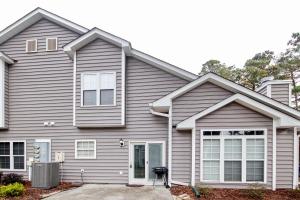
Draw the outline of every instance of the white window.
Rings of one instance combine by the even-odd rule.
[[[100,72],[98,73],[83,73],[82,76],[82,106],[110,106],[115,105],[116,97],[116,73],[114,72]]]
[[[266,148],[267,142],[265,130],[208,130],[202,131],[201,144],[201,168],[200,177],[201,181],[220,182],[239,182],[243,183],[250,182],[266,182]]]
[[[46,51],[56,51],[57,49],[57,38],[46,38]]]
[[[76,140],[75,143],[75,159],[96,159],[96,140]]]
[[[26,160],[25,157],[26,153],[25,151],[26,145],[24,141],[2,141],[4,142],[0,142],[0,169],[3,170],[16,170],[16,171],[20,170],[24,170],[26,169],[25,160]]]
[[[31,52],[37,52],[37,44],[38,46],[37,42],[38,43],[36,39],[32,39],[34,40],[27,40],[26,43],[26,52],[30,53]]]

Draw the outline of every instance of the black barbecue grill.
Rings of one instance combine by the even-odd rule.
[[[168,187],[168,168],[164,167],[156,167],[152,168],[153,173],[155,174],[155,178],[153,180],[153,186],[155,186],[156,179],[157,181],[159,177],[160,178],[162,179],[165,186]]]

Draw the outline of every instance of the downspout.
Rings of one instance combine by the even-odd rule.
[[[172,156],[172,105],[171,103],[169,110],[169,114],[162,113],[155,111],[151,108],[150,107],[150,112],[154,115],[160,116],[163,117],[167,117],[168,119],[168,184],[171,185],[171,183],[172,177],[171,179],[172,171],[172,163],[171,165],[172,159],[171,160]],[[151,106],[152,106],[152,104],[148,104]]]

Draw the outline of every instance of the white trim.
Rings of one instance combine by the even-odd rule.
[[[114,71],[102,71],[98,72],[85,72],[81,73],[81,90],[81,101],[80,103],[81,107],[85,108],[94,107],[113,107],[117,106],[116,103],[116,99],[117,99],[116,95],[117,85],[117,73]],[[101,105],[100,102],[101,101],[100,96],[101,85],[100,83],[102,74],[112,74],[114,75],[114,79],[115,83],[114,84],[114,88],[112,88],[114,91],[114,97],[113,104],[105,105]],[[95,91],[96,89],[96,105],[83,105],[83,90],[84,92],[83,77],[85,75],[89,75],[87,74],[96,75],[97,77],[97,85]]]
[[[5,63],[12,64],[14,63],[14,60],[10,58],[10,57],[6,55],[2,52],[0,52],[0,60],[3,60]]]
[[[76,90],[77,74],[77,54],[76,50],[74,54],[73,69],[73,126],[76,126]]]
[[[125,125],[126,121],[126,56],[124,51],[122,48],[122,57],[121,74],[122,80],[121,97],[121,115],[121,125]]]
[[[168,114],[157,112],[150,108],[150,110],[151,114],[164,117],[169,117],[169,114]]]
[[[293,167],[294,171],[293,176],[293,189],[296,189],[298,186],[298,174],[299,168],[298,164],[299,160],[298,155],[299,157],[299,144],[297,132],[297,127],[294,127],[294,131],[293,129],[294,135],[294,151],[293,158],[294,156],[293,163]]]
[[[96,159],[96,149],[97,143],[95,139],[81,139],[79,140],[75,140],[75,159]],[[78,142],[94,142],[94,152],[95,152],[93,157],[78,157],[77,146]]]
[[[47,52],[56,51],[58,50],[58,38],[56,37],[47,37],[46,40],[46,50]],[[48,40],[53,40],[51,39],[55,39],[56,45],[56,49],[50,50],[49,51],[48,44]]]
[[[193,128],[192,131],[192,159],[191,174],[191,185],[194,186],[195,186],[195,169],[196,155],[195,157],[196,151],[196,128]]]
[[[95,28],[91,30],[77,38],[68,44],[64,47],[64,50],[72,59],[74,51],[78,50],[79,49],[89,43],[98,38],[100,38],[115,45],[119,47],[130,48],[130,43],[127,41],[97,28]]]
[[[292,84],[289,84],[289,105],[291,108],[292,104]]]
[[[48,161],[51,162],[52,160],[52,146],[51,139],[35,139],[35,142],[40,143],[38,142],[43,143],[49,143],[49,155],[48,155],[50,160]]]
[[[151,185],[153,184],[152,180],[149,179],[149,144],[162,144],[162,166],[166,166],[166,143],[165,141],[151,140],[130,140],[129,143],[129,151],[128,174],[128,180],[129,184],[140,184]],[[133,161],[133,145],[144,145],[145,147],[145,178],[139,180],[134,178],[133,176],[134,170],[133,172],[134,167],[132,163],[133,163],[134,159]],[[130,169],[130,165],[132,165],[132,166]]]
[[[273,148],[272,153],[272,162],[273,160],[272,165],[272,190],[276,190],[277,176],[276,170],[277,168],[277,129],[276,124],[277,124],[273,118],[273,131],[272,144]]]
[[[200,182],[207,183],[212,183],[233,184],[256,183],[260,183],[267,184],[267,174],[268,170],[267,166],[268,158],[267,152],[268,146],[268,139],[267,134],[268,136],[268,130],[265,128],[227,128],[223,129],[217,128],[201,128],[200,133]],[[263,158],[264,164],[264,181],[262,182],[258,182],[246,181],[246,141],[248,139],[264,139],[264,160]],[[241,158],[242,166],[241,182],[224,181],[224,160],[225,162],[224,155],[224,140],[226,139],[241,139],[242,141],[242,160]],[[220,164],[220,177],[219,181],[208,181],[203,179],[203,140],[206,139],[215,139],[220,140],[220,156],[219,160]],[[260,130],[264,131],[264,135],[248,135],[226,136],[222,135],[216,136],[203,136],[203,132],[206,131],[230,131],[228,130],[235,131],[235,130],[240,131],[250,130],[251,131]]]
[[[49,20],[69,29],[81,34],[86,32],[89,29],[87,29],[72,22],[56,15],[45,10],[40,8],[37,8],[29,13],[0,32],[0,44],[1,44],[10,38],[16,35],[28,27],[37,22],[41,19],[44,18]]]
[[[36,39],[28,39],[30,40],[26,40],[26,47],[25,52],[28,53],[34,53],[38,52],[38,40]],[[28,43],[33,41],[34,41],[35,41],[35,50],[33,51],[28,51]]]
[[[21,171],[25,171],[27,170],[27,166],[26,161],[27,163],[26,157],[27,151],[26,147],[27,148],[26,140],[0,140],[0,142],[9,142],[10,144],[10,156],[9,154],[10,160],[10,169],[0,169],[0,171],[17,171],[15,172]],[[14,169],[13,152],[13,143],[16,142],[23,142],[24,144],[24,169]]]
[[[179,130],[189,130],[195,127],[195,121],[200,118],[211,113],[212,112],[234,101],[244,106],[254,110],[272,118],[281,119],[277,121],[279,126],[285,127],[286,126],[299,126],[299,120],[297,120],[285,114],[278,111],[247,97],[240,94],[236,94],[222,101],[191,117],[186,119],[178,124],[176,128]]]
[[[272,96],[272,86],[271,85],[267,85],[266,88],[266,96],[271,98]]]
[[[173,139],[172,134],[173,136],[172,132],[173,130],[172,121],[172,115],[173,111],[172,108],[172,104],[171,103],[169,110],[168,127],[168,183],[171,183],[172,181],[172,137]]]
[[[4,128],[6,124],[5,123],[5,70],[6,66],[4,61],[2,60],[0,60],[0,127],[3,128]]]
[[[152,107],[157,111],[163,112],[161,111],[163,111],[167,112],[169,107],[172,100],[173,99],[187,92],[208,81],[209,81],[223,88],[227,89],[236,93],[240,93],[250,97],[271,107],[275,107],[275,108],[288,113],[290,115],[299,119],[300,119],[300,112],[288,106],[267,97],[266,96],[259,93],[253,91],[235,83],[221,77],[217,75],[212,73],[207,73],[209,74],[204,75],[196,80],[180,88],[158,100],[152,103]]]

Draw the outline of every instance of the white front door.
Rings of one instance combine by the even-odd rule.
[[[152,167],[159,167],[166,166],[165,159],[165,145],[164,141],[160,142],[144,141],[146,142],[130,142],[129,149],[129,184],[135,184],[150,185],[155,177],[154,173],[152,171]]]

